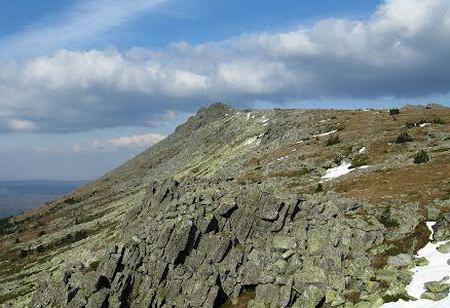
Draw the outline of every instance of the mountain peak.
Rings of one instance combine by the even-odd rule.
[[[198,112],[197,111],[197,115],[211,117],[222,116],[235,110],[232,106],[220,102],[216,102],[208,106],[200,108]]]

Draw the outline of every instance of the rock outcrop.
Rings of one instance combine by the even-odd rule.
[[[355,200],[338,199],[332,194],[316,196],[305,201],[299,195],[279,195],[268,187],[225,185],[221,183],[202,183],[193,179],[180,182],[172,180],[152,184],[142,205],[132,210],[128,216],[129,224],[125,227],[123,237],[129,239],[124,246],[112,247],[102,259],[97,270],[88,272],[82,267],[74,267],[65,273],[63,279],[55,284],[45,284],[35,295],[33,302],[34,307],[43,307],[64,302],[73,307],[158,307],[162,306],[191,307],[217,307],[229,300],[234,301],[245,291],[254,290],[256,296],[249,306],[290,307],[313,307],[326,302],[333,306],[339,305],[348,292],[356,292],[362,296],[371,296],[366,282],[375,274],[370,269],[369,249],[382,242],[384,227],[375,219],[367,221],[357,215],[365,206]]]

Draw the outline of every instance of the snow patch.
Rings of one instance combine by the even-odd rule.
[[[333,130],[331,131],[319,134],[314,135],[311,137],[320,137],[330,135],[337,132],[337,130]]]
[[[267,123],[269,120],[264,114],[260,121],[262,123]]]
[[[326,170],[326,173],[322,178],[326,180],[327,181],[334,179],[349,173],[353,170],[351,168],[350,170],[351,163],[342,162],[342,164],[336,167],[332,168]]]
[[[365,146],[361,148],[361,149],[357,152],[361,154],[365,152],[366,151],[366,147]]]
[[[246,114],[246,120],[249,120],[251,115],[251,112],[250,112]]]
[[[245,141],[243,145],[246,146],[246,145],[250,145],[256,142],[258,138],[258,136],[253,136],[255,137],[250,138]]]
[[[260,138],[264,135],[262,134],[255,136],[248,139],[242,144],[245,146],[255,144],[257,146],[261,143],[261,139]]]
[[[321,178],[325,180],[325,181],[329,181],[347,174],[355,170],[361,169],[361,170],[369,168],[371,166],[365,165],[361,166],[357,168],[350,168],[352,164],[350,163],[342,162],[339,166],[332,168],[326,170],[326,174]]]
[[[427,126],[432,124],[430,123],[422,123],[420,124],[419,125],[420,128]]]
[[[418,299],[426,291],[424,286],[425,282],[434,281],[438,281],[450,275],[450,265],[446,263],[450,257],[450,253],[442,254],[436,248],[449,241],[445,241],[434,243],[431,242],[434,232],[432,228],[436,222],[427,222],[426,225],[431,232],[430,241],[427,245],[418,251],[417,258],[425,257],[430,262],[427,266],[415,267],[411,270],[413,274],[411,283],[406,288],[408,294]],[[396,302],[383,304],[382,308],[420,308],[424,307],[445,308],[450,307],[450,296],[447,297],[439,301],[434,301],[422,299],[414,301],[408,301],[400,300]]]

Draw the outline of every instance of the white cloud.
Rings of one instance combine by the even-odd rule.
[[[13,119],[8,122],[8,127],[13,131],[22,132],[26,132],[35,130],[37,128],[37,124],[31,121],[26,120],[14,119]]]
[[[232,92],[237,93],[254,94],[258,95],[265,94],[270,94],[287,87],[291,84],[290,78],[292,74],[284,67],[283,63],[275,62],[266,62],[262,65],[261,61],[251,61],[247,59],[243,59],[228,63],[218,64],[218,78],[219,84],[223,84],[224,88]]]
[[[76,51],[62,50],[54,54],[0,67],[0,116],[5,119],[26,118],[39,124],[38,131],[75,131],[123,125],[148,125],[148,118],[163,118],[167,110],[190,112],[200,105],[217,101],[226,101],[237,105],[263,101],[280,103],[318,100],[370,99],[389,97],[405,99],[450,94],[450,63],[448,59],[450,52],[450,4],[448,0],[387,0],[367,20],[331,19],[321,20],[310,26],[300,26],[296,29],[284,32],[248,34],[223,41],[192,45],[185,43],[174,44],[163,50],[133,49],[124,52],[112,51]]]
[[[150,134],[136,135],[128,136],[124,136],[108,140],[107,143],[108,144],[115,148],[138,148],[145,147],[163,140],[166,137],[160,134],[148,133]]]
[[[160,134],[154,133],[149,133],[145,134],[126,136],[122,136],[115,138],[109,139],[105,141],[94,140],[84,146],[78,143],[74,144],[72,147],[73,152],[77,153],[81,153],[93,151],[114,151],[131,149],[134,150],[141,150],[154,144],[164,139],[166,137]]]
[[[101,87],[110,90],[115,90],[125,92],[138,92],[147,94],[156,93],[160,94],[185,97],[207,89],[207,78],[196,73],[174,67],[168,67],[150,60],[136,62],[125,54],[112,51],[103,52],[99,51],[76,52],[63,50],[50,57],[42,57],[26,62],[19,78],[24,84],[34,87],[41,86],[53,91],[76,90],[87,91]]]

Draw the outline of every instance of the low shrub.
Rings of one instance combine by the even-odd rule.
[[[404,131],[406,132],[402,132],[398,137],[397,136],[396,143],[400,144],[401,143],[411,142],[415,140],[413,138],[408,132]]]
[[[390,115],[396,115],[400,114],[400,112],[398,108],[393,108],[395,109],[390,109],[389,111]]]
[[[367,165],[371,164],[369,162],[369,157],[366,155],[361,155],[359,156],[358,156],[351,161],[351,165],[350,167],[351,169],[356,168]]]
[[[417,124],[413,122],[409,122],[409,121],[405,123],[405,127],[408,129],[409,129],[413,128],[417,126]]]
[[[333,135],[331,136],[330,136],[326,143],[326,146],[332,146],[337,144],[341,142],[339,136],[340,135]]]
[[[414,163],[418,164],[421,163],[425,163],[429,161],[429,156],[427,152],[423,150],[421,150],[416,154],[414,159]]]
[[[333,161],[334,161],[335,164],[340,165],[342,162],[344,158],[342,155],[336,155]]]
[[[322,183],[318,183],[318,184],[315,191],[315,192],[319,193],[317,192],[322,192],[324,190],[323,185]]]
[[[14,226],[11,222],[10,224],[10,217],[6,217],[8,218],[1,218],[0,221],[0,236],[9,233],[11,228]]]
[[[445,124],[445,121],[438,117],[434,117],[436,118],[433,118],[432,123],[437,124]]]

